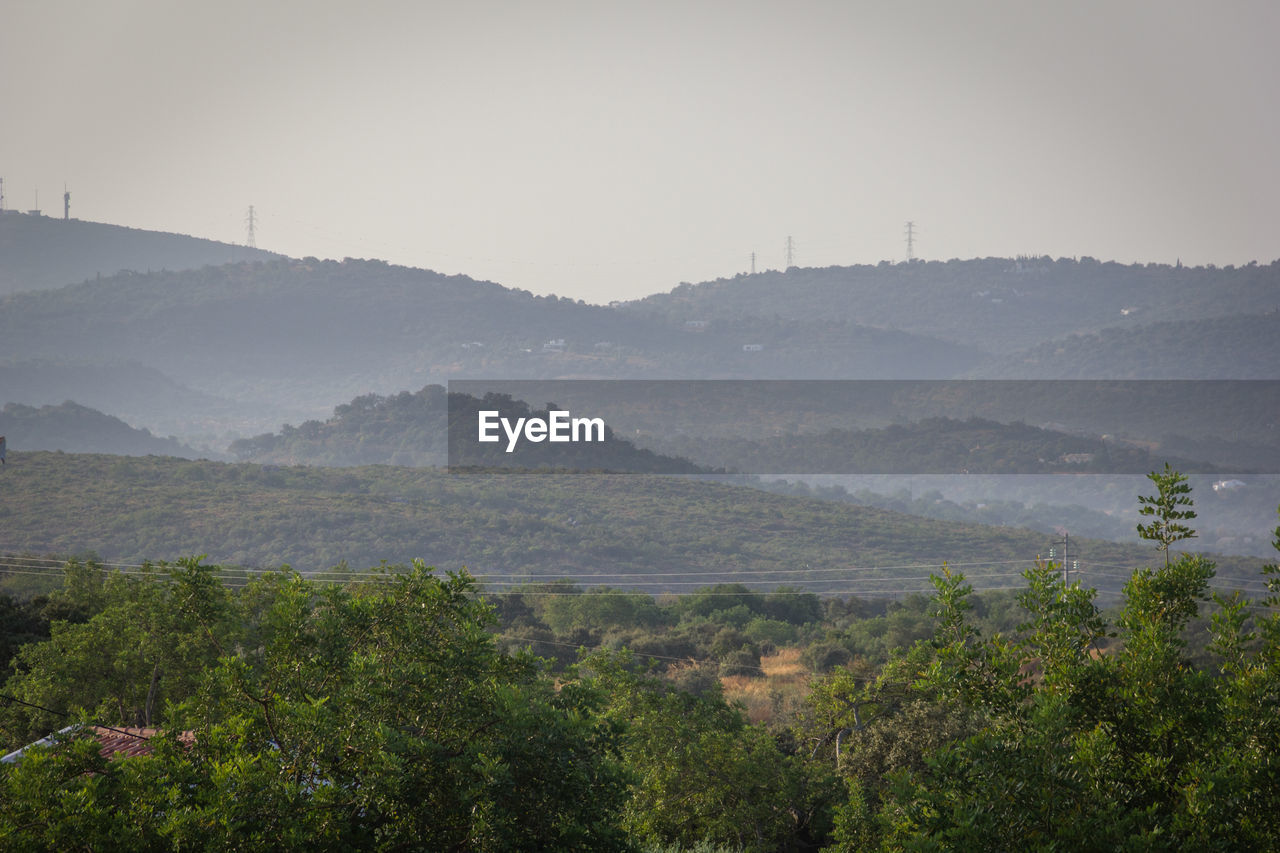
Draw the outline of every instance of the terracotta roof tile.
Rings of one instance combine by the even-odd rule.
[[[112,728],[94,727],[94,733],[100,745],[100,753],[105,758],[142,756],[151,754],[154,748],[149,739],[158,735],[160,730],[153,727],[142,728],[128,727]],[[193,732],[187,731],[179,734],[179,741],[188,745],[194,741]]]
[[[152,753],[155,749],[151,739],[160,734],[160,730],[153,727],[144,728],[130,727],[110,728],[99,726],[93,726],[93,734],[99,745],[100,754],[105,758],[144,756]],[[61,737],[84,737],[83,728],[74,724],[59,731],[1,757],[0,761],[7,763],[14,763],[21,760],[28,749],[38,746],[46,746],[57,742]],[[185,731],[179,734],[179,741],[187,746],[194,742],[193,732]]]

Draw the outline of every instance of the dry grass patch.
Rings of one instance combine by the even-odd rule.
[[[799,678],[806,681],[813,675],[801,660],[803,650],[798,647],[781,649],[775,655],[762,657],[761,664],[767,678],[786,679],[794,679]]]
[[[807,695],[812,674],[800,660],[802,652],[801,648],[784,648],[774,655],[762,657],[761,662],[764,677],[728,676],[721,678],[725,699],[743,705],[748,719],[755,723],[770,722],[802,702]]]

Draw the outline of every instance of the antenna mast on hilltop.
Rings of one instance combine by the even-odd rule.
[[[794,245],[792,237],[788,235],[786,245],[786,268],[789,269],[794,265]]]
[[[751,255],[751,274],[754,275],[756,274],[756,252],[752,250]],[[2,199],[1,195],[0,199]]]
[[[0,212],[4,211],[4,196],[3,181],[3,177],[0,177]]]
[[[914,221],[907,221],[905,227],[907,253],[906,251],[906,259],[908,263],[915,261],[914,246]]]
[[[67,189],[64,183],[64,194],[63,198],[64,204],[64,221],[69,221],[69,215],[71,194]]]
[[[252,248],[256,248],[255,225],[256,219],[254,205],[249,205],[246,221],[247,231],[246,246]]]

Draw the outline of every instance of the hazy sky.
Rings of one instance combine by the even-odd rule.
[[[664,2],[406,2],[107,0],[0,0],[0,168],[8,207],[60,214],[64,182],[78,218],[243,242],[248,207],[255,205],[258,246],[297,256],[374,257],[592,301],[628,298],[750,269],[781,268],[789,234],[801,267],[902,259],[905,221],[916,222],[918,257],[937,259],[1042,254],[1120,260],[1226,264],[1280,258],[1280,2],[1146,2],[909,2]]]

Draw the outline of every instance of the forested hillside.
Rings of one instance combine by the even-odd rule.
[[[551,378],[938,379],[980,375],[1001,377],[1266,378],[1274,374],[1276,265],[1222,269],[994,259],[825,269],[795,269],[687,286],[639,302],[599,306],[504,288],[497,284],[376,262],[276,259],[195,269],[121,273],[52,290],[0,296],[0,368],[3,400],[31,405],[68,399],[204,446],[323,416],[338,402],[373,393],[386,396],[455,378],[547,379]],[[974,413],[936,410],[905,415],[967,417]],[[43,398],[59,387],[84,390],[53,400]],[[996,418],[1040,422],[1025,410]]]
[[[230,454],[238,460],[273,464],[343,466],[388,464],[425,467],[446,465],[448,452],[448,413],[445,387],[429,384],[418,391],[384,396],[373,394],[363,395],[336,407],[330,419],[305,421],[298,425],[284,424],[278,433],[266,433],[233,441],[229,447]]]
[[[522,400],[546,400],[600,417],[646,447],[691,458],[701,464],[744,472],[786,473],[1035,472],[1049,471],[1146,473],[1165,459],[1179,460],[1186,471],[1280,471],[1280,449],[1275,442],[1280,415],[1280,383],[1257,381],[1063,381],[853,381],[849,382],[643,381],[479,381],[452,383],[473,396],[498,392]],[[244,460],[315,464],[444,464],[445,394],[442,386],[428,386],[414,393],[363,395],[334,409],[333,417],[235,442],[231,450]]]
[[[144,429],[135,429],[119,419],[71,402],[55,406],[49,405],[34,407],[11,403],[0,408],[0,435],[5,435],[10,448],[23,451],[60,450],[75,453],[101,453],[131,456],[154,455],[194,458],[198,455],[196,451],[172,438],[161,438]]]
[[[908,421],[903,412],[990,408],[1055,415],[1054,408],[1033,406],[1040,398],[1032,384],[990,383],[991,394],[978,393],[979,383],[965,383],[966,395],[948,394],[946,385],[884,383],[892,393],[884,400],[856,405],[847,415],[843,401],[833,401],[828,411],[817,396],[796,397],[797,409],[760,405],[748,386],[701,383],[591,385],[559,382],[511,385],[525,395],[568,393],[566,400],[624,423],[648,448],[724,472],[811,474],[1044,474],[1144,474],[1168,460],[1185,472],[1200,474],[1280,471],[1280,450],[1269,444],[1226,443],[1156,433],[1175,429],[1207,436],[1217,429],[1241,435],[1240,420],[1254,420],[1254,438],[1267,439],[1271,431],[1258,422],[1275,402],[1270,389],[1241,382],[1233,394],[1215,396],[1209,414],[1238,403],[1239,412],[1206,421],[1188,410],[1184,419],[1132,421],[1133,407],[1109,415],[1101,406],[1087,416],[1096,423],[1123,422],[1136,431],[1125,438],[984,419],[927,416]],[[337,407],[331,417],[232,442],[230,452],[241,461],[283,464],[444,466],[447,462],[448,407],[446,388],[432,384],[417,391],[388,396],[364,395]],[[1150,385],[1093,390],[1045,384],[1044,395],[1065,397],[1064,411],[1087,409],[1081,400],[1137,396],[1137,408],[1167,409],[1181,397],[1196,399],[1198,391]],[[831,428],[827,425],[853,419],[874,421],[905,419],[888,427],[863,429]],[[1201,449],[1211,461],[1176,456],[1161,444],[1161,438],[1180,450]],[[562,466],[582,470],[588,461],[579,455]],[[451,399],[478,399],[458,392]],[[455,464],[482,464],[458,459]],[[1233,386],[1213,385],[1220,392]]]
[[[698,435],[675,419],[669,434],[646,432],[645,441],[651,448],[714,468],[747,473],[836,474],[873,473],[1145,473],[1158,466],[1154,441],[1142,447],[1018,423],[1003,424],[983,419],[930,418],[879,429],[840,429],[758,438]],[[234,442],[229,449],[239,460],[268,463],[348,466],[378,464],[441,466],[447,463],[447,405],[445,388],[435,385],[391,396],[365,395],[335,408],[333,417]],[[1211,474],[1224,469],[1202,462],[1172,458],[1182,471]],[[722,419],[749,433],[769,431],[765,421],[756,429],[740,420],[727,410]],[[1259,466],[1280,466],[1279,456],[1258,459]],[[581,459],[571,466],[582,469]]]
[[[137,561],[202,553],[219,562],[252,567],[288,564],[305,571],[423,558],[443,569],[467,569],[492,583],[521,582],[533,576],[568,577],[648,590],[679,590],[709,582],[742,581],[769,588],[780,583],[802,583],[811,591],[880,594],[925,588],[922,568],[950,560],[967,566],[975,582],[994,587],[1053,546],[1053,537],[1023,530],[927,520],[871,508],[777,495],[727,483],[642,475],[468,474],[395,467],[323,469],[73,454],[11,453],[0,491],[3,551],[74,554],[91,551],[109,560]],[[1093,540],[1071,540],[1088,582],[1114,591],[1114,566],[1134,566],[1143,549]],[[1219,574],[1225,579],[1257,572],[1257,560],[1224,557]]]
[[[628,405],[605,394],[585,394],[589,411],[605,411],[631,425],[646,425],[637,438],[647,448],[718,470],[790,475],[794,485],[784,486],[745,476],[736,482],[816,498],[886,508],[923,517],[1035,529],[1048,535],[1065,528],[1073,535],[1127,542],[1135,540],[1132,499],[1145,474],[1172,460],[1181,470],[1201,473],[1194,478],[1204,496],[1202,536],[1207,549],[1228,553],[1268,554],[1268,533],[1280,494],[1277,477],[1226,473],[1251,466],[1266,471],[1278,470],[1280,455],[1272,446],[1168,438],[1168,446],[1186,451],[1203,450],[1216,464],[1178,457],[1153,440],[1134,444],[1012,423],[1001,424],[981,419],[931,418],[880,429],[811,431],[778,435],[777,424],[810,422],[794,411],[779,420],[748,394],[723,394],[734,401],[721,412],[723,386],[712,383],[689,385],[709,393],[694,399],[698,415],[745,433],[699,437],[693,424],[656,433],[651,409],[678,425],[683,417],[662,404],[677,399],[668,393],[649,400],[653,387],[619,395],[639,404]],[[293,465],[445,465],[447,458],[445,388],[432,386],[387,397],[366,395],[336,408],[332,417],[233,442],[230,450],[240,461]],[[562,382],[513,385],[537,396],[582,388]],[[648,466],[625,455],[599,467],[615,470],[679,471]],[[1213,482],[1243,477],[1238,487],[1214,492]],[[565,463],[581,471],[591,460],[577,453]],[[733,421],[738,412],[749,412],[754,422]],[[907,394],[893,406],[916,406]],[[1259,401],[1240,398],[1249,413]],[[793,481],[798,476],[812,484],[812,488]],[[584,403],[581,393],[565,398]],[[522,462],[498,459],[504,467]]]
[[[745,317],[777,317],[798,323],[820,317],[901,330],[977,347],[992,353],[1009,353],[1030,348],[1050,339],[1097,332],[1106,328],[1132,329],[1154,323],[1277,310],[1280,290],[1280,263],[1220,268],[1157,264],[1122,264],[1112,261],[1042,257],[1013,259],[993,258],[825,268],[793,268],[676,287],[668,293],[652,295],[633,304],[636,309],[674,320],[703,320],[713,324]]]
[[[233,442],[229,451],[240,460],[268,463],[344,466],[380,464],[472,468],[512,468],[678,474],[711,473],[704,467],[635,447],[605,423],[597,441],[574,444],[570,449],[560,444],[526,442],[513,453],[505,449],[505,438],[483,448],[469,439],[475,434],[480,410],[494,411],[512,423],[530,418],[548,419],[550,409],[535,407],[506,395],[485,395],[482,399],[462,393],[447,393],[443,386],[431,385],[414,394],[407,392],[392,396],[365,395],[335,409],[334,416],[323,423],[312,419],[296,427],[286,424],[278,434],[265,434]]]
[[[112,275],[126,269],[143,273],[150,271],[196,269],[204,266],[277,257],[274,253],[184,235],[143,230],[75,219],[67,220],[50,216],[31,216],[12,211],[0,211],[0,294],[47,289]]]
[[[1092,334],[1074,335],[1045,342],[1030,349],[999,358],[970,372],[972,378],[1029,379],[1280,379],[1280,312],[1274,307],[1261,313],[1181,319],[1144,325],[1107,328]]]
[[[202,393],[174,381],[157,368],[136,362],[73,363],[50,359],[0,362],[0,404],[14,402],[33,406],[56,405],[67,400],[111,414],[131,424],[142,425],[159,434],[182,436],[185,441],[220,455],[229,441],[238,436],[276,427],[283,421],[304,419],[310,411],[299,413],[286,407],[266,406],[260,407]]]
[[[748,472],[806,474],[1020,474],[1075,473],[1087,474],[1144,473],[1160,466],[1166,457],[1153,449],[1019,423],[1005,424],[983,419],[928,418],[911,423],[869,430],[834,429],[811,435],[786,435],[765,439],[706,438],[684,435],[654,442],[664,452],[684,456],[709,466]],[[1222,471],[1211,464],[1170,459],[1180,470],[1197,473]]]
[[[194,271],[127,274],[50,291],[9,295],[0,302],[0,361],[48,359],[91,364],[135,362],[158,369],[175,381],[211,395],[270,408],[331,408],[334,402],[370,392],[394,393],[453,376],[501,376],[513,378],[597,377],[948,377],[977,364],[982,354],[970,348],[821,317],[802,324],[773,318],[747,318],[703,333],[632,311],[536,296],[490,283],[368,261],[319,261],[309,259],[209,267]]]

